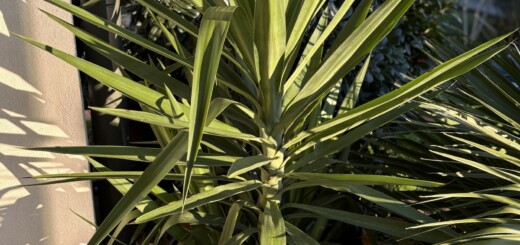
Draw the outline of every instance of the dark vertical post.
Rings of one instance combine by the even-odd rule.
[[[102,114],[92,111],[91,115],[92,125],[92,142],[89,144],[98,145],[126,145],[126,123],[121,119],[108,115]],[[121,93],[105,86],[89,76],[82,74],[82,82],[88,87],[87,106],[111,108],[126,108],[126,102]],[[93,182],[94,201],[96,208],[96,223],[100,224],[120,199],[121,195],[107,180]],[[110,70],[115,70],[114,64],[108,59],[97,52],[78,41],[78,56],[85,58],[87,60]],[[78,19],[75,19],[75,24],[83,29],[99,38],[116,46],[119,46],[118,41],[106,31]],[[111,10],[108,14],[108,5],[110,0],[102,0],[86,9],[98,16],[109,20],[111,16]],[[105,166],[113,170],[124,170],[123,166],[129,166],[124,160],[106,159],[99,159]],[[131,234],[122,234],[122,240],[129,240]],[[83,3],[86,0],[75,0],[76,5]]]

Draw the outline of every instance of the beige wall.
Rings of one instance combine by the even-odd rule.
[[[64,244],[69,245],[86,243],[93,233],[93,228],[74,214],[72,210],[93,221],[93,209],[90,183],[80,182],[39,187],[22,187],[18,185],[32,183],[32,179],[19,179],[21,178],[44,173],[63,173],[88,171],[86,161],[73,156],[32,152],[13,149],[14,146],[85,145],[85,134],[78,73],[75,69],[45,52],[34,48],[8,32],[13,32],[28,36],[70,53],[75,53],[74,37],[55,24],[37,9],[41,8],[70,21],[71,17],[39,0],[0,0],[0,244]]]

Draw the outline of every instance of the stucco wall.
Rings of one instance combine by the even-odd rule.
[[[86,243],[94,231],[90,225],[74,214],[71,210],[90,220],[94,217],[90,184],[85,182],[21,188],[20,184],[26,184],[34,181],[23,177],[45,173],[59,173],[87,171],[88,167],[84,160],[73,156],[33,152],[13,149],[13,146],[83,145],[86,143],[79,78],[77,70],[47,53],[31,46],[9,32],[14,32],[33,38],[70,53],[75,54],[74,37],[60,27],[38,10],[40,8],[71,21],[70,16],[40,0],[0,0],[0,244],[64,244],[69,245]]]

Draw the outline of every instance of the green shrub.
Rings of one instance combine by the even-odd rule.
[[[419,178],[428,178],[449,184],[426,194],[421,202],[443,218],[439,221],[416,226],[415,228],[437,229],[448,226],[462,234],[444,242],[452,244],[456,243],[479,244],[518,244],[518,192],[520,157],[520,53],[514,41],[507,49],[479,67],[457,78],[447,86],[441,89],[435,97],[431,96],[416,100],[418,108],[407,113],[391,127],[381,130],[386,132],[367,140],[373,147],[372,153],[360,152],[364,158],[388,166],[381,174],[398,172],[407,176],[415,176]],[[454,57],[457,51],[463,50],[466,37],[453,35],[427,41],[428,54],[438,62]],[[448,29],[461,28],[450,23],[445,23]]]

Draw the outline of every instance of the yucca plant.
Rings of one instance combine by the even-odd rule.
[[[123,76],[26,37],[21,38],[65,61],[103,83],[121,92],[141,105],[143,111],[91,108],[100,112],[150,124],[162,148],[107,146],[41,148],[37,150],[85,155],[97,172],[37,176],[37,178],[66,178],[57,182],[83,180],[106,179],[124,195],[98,229],[88,244],[98,244],[111,234],[110,243],[114,242],[119,231],[130,222],[139,224],[138,231],[150,227],[140,244],[158,243],[165,234],[184,244],[317,244],[322,241],[343,242],[354,239],[343,235],[344,223],[388,234],[391,238],[412,239],[427,242],[438,242],[458,236],[453,230],[447,229],[418,234],[405,228],[433,220],[429,216],[372,187],[393,188],[408,186],[428,188],[438,187],[444,184],[397,174],[384,176],[365,174],[335,155],[357,140],[413,107],[409,102],[451,79],[468,71],[502,51],[505,47],[489,49],[507,36],[496,38],[441,65],[394,91],[360,106],[354,106],[366,66],[352,83],[344,102],[330,102],[336,97],[338,82],[361,61],[368,63],[370,52],[391,29],[412,4],[412,0],[387,0],[368,16],[372,1],[345,0],[329,23],[326,0],[288,1],[274,0],[252,1],[232,0],[190,1],[203,16],[199,27],[154,0],[136,0],[154,15],[165,19],[168,23],[157,22],[173,47],[168,49],[96,16],[80,8],[58,0],[45,0],[82,19],[161,55],[164,59],[142,62],[50,14],[46,15],[72,32],[87,45],[109,58],[124,69]],[[112,171],[90,157],[118,158],[146,162],[148,166],[144,172]],[[359,206],[347,208],[354,195],[394,213],[387,218],[364,212]],[[351,8],[354,14],[337,35],[330,48],[322,45]],[[197,44],[195,50],[184,48],[172,26],[192,35]],[[346,165],[345,170],[331,173],[331,165]],[[184,77],[171,77],[170,73],[182,68]],[[143,79],[136,82],[128,78],[131,74]],[[317,27],[310,24],[314,18],[319,18]],[[335,110],[334,103],[345,107]]]

